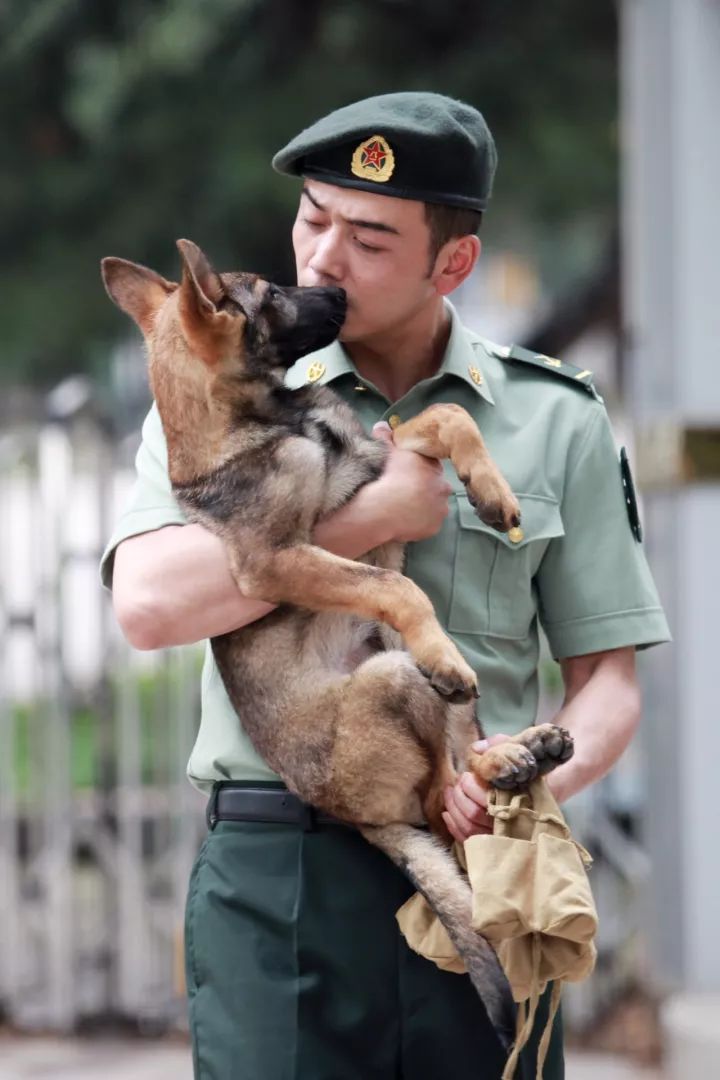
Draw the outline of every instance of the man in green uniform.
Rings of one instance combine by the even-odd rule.
[[[391,443],[391,428],[434,402],[456,402],[469,410],[522,505],[522,525],[504,536],[480,523],[453,473],[412,453],[391,448],[386,472],[316,530],[316,543],[353,558],[390,539],[409,541],[407,572],[431,597],[440,620],[479,674],[482,721],[488,734],[513,733],[534,722],[538,696],[538,622],[561,664],[567,695],[557,720],[575,735],[576,756],[550,779],[557,797],[564,799],[606,773],[628,744],[640,716],[634,650],[668,639],[668,631],[642,549],[604,407],[586,373],[554,360],[491,343],[464,328],[446,298],[471,272],[480,252],[477,230],[489,196],[497,157],[492,137],[477,110],[436,94],[407,93],[372,98],[337,111],[298,135],[273,161],[279,171],[304,178],[293,235],[299,285],[342,285],[349,300],[340,342],[299,361],[288,374],[289,386],[325,382],[353,406],[365,427]],[[209,794],[211,827],[193,871],[187,908],[186,953],[195,1071],[204,1080],[447,1080],[500,1077],[504,1055],[467,977],[441,971],[408,949],[398,932],[393,914],[414,890],[394,866],[351,829],[319,821],[287,795],[242,731],[208,651],[202,679],[203,717],[188,767],[191,781]],[[144,424],[135,492],[111,539],[103,564],[121,626],[137,648],[154,648],[196,641],[231,630],[266,614],[270,606],[241,597],[230,575],[220,541],[197,525],[186,525],[169,489],[163,432],[154,409]],[[458,840],[488,828],[484,794],[467,774],[447,794],[447,823]],[[557,1023],[544,1073],[555,1080],[563,1075],[561,1032]],[[537,1036],[522,1055],[521,1076],[533,1078]]]

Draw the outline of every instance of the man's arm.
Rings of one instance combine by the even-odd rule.
[[[116,616],[125,636],[134,647],[145,650],[190,643],[236,629],[268,614],[273,606],[242,596],[231,576],[222,541],[200,525],[174,525],[130,537],[119,545],[115,554],[113,578],[113,600]],[[349,503],[317,526],[314,542],[336,554],[353,559],[391,540],[405,541],[421,539],[436,534],[447,514],[447,501],[450,491],[439,464],[410,451],[395,450],[388,425],[378,425],[375,434],[391,446],[385,472],[378,480],[363,487]]]
[[[560,660],[565,689],[565,699],[556,721],[574,736],[576,750],[572,759],[549,776],[548,783],[556,799],[561,802],[605,776],[622,755],[636,732],[641,717],[641,695],[636,676],[635,647],[623,648]]]
[[[562,802],[604,776],[619,759],[633,737],[640,719],[641,703],[635,668],[635,648],[632,646],[560,660],[565,689],[565,698],[555,722],[569,730],[575,741],[575,752],[572,759],[549,775],[548,783],[556,799]],[[444,818],[454,838],[460,842],[477,833],[492,832],[492,822],[486,812],[487,794],[470,773],[464,773],[455,786],[446,793],[447,810]],[[495,737],[491,742],[500,741],[502,737]]]

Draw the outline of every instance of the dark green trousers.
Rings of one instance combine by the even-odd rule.
[[[208,835],[197,858],[190,881],[186,918],[186,966],[195,1078],[207,1080],[500,1080],[505,1057],[468,978],[443,971],[408,949],[397,928],[394,911],[414,892],[412,886],[387,858],[353,830],[327,825],[307,832],[295,826],[221,822]],[[535,1053],[548,1012],[542,1003],[533,1039],[524,1053],[517,1080],[535,1080]],[[562,1028],[557,1020],[544,1073],[545,1080],[563,1080]]]

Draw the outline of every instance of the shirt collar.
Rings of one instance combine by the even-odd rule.
[[[445,301],[446,309],[450,317],[450,334],[441,366],[431,381],[439,380],[449,375],[460,378],[489,403],[495,403],[487,382],[486,367],[487,353],[481,341],[476,337],[471,338],[461,321],[453,305]],[[289,371],[286,377],[286,385],[293,389],[311,383],[322,385],[328,384],[345,375],[351,375],[362,385],[363,381],[342,345],[338,341],[299,360]]]
[[[323,385],[331,382],[346,374],[352,374],[359,379],[358,374],[349,357],[338,341],[336,341],[324,348],[316,351],[298,360],[288,372],[285,381],[287,386],[293,390],[307,384]]]
[[[443,362],[435,378],[450,374],[462,379],[490,404],[494,404],[494,399],[488,385],[487,374],[488,361],[487,354],[480,340],[463,326],[457,312],[451,303],[446,300],[445,305],[451,320],[451,330]]]

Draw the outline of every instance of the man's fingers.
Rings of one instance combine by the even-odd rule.
[[[473,799],[469,798],[460,790],[456,787],[454,791],[454,804],[462,814],[464,819],[471,823],[473,827],[480,825],[485,826],[490,826],[490,820],[484,808],[476,803]]]
[[[456,787],[453,793],[453,799],[455,804],[467,820],[474,824],[482,820],[484,816],[484,809],[465,795],[463,791]]]
[[[382,421],[375,424],[372,429],[372,436],[377,439],[386,443],[389,445],[393,445],[393,435],[392,430],[386,422]]]
[[[460,813],[455,806],[452,810],[443,812],[442,816],[449,831],[453,838],[460,843],[464,843],[470,837],[476,835],[492,833],[492,828],[481,823],[475,824],[468,821]]]
[[[462,774],[459,780],[460,787],[466,796],[475,803],[479,803],[481,808],[487,808],[488,794],[486,789],[482,787],[473,774],[467,772]]]
[[[452,816],[457,825],[468,835],[480,824],[484,824],[485,816],[483,809],[475,804],[455,787],[449,790],[446,796],[446,806],[448,811]]]
[[[448,812],[443,812],[441,816],[454,840],[461,844],[463,844],[466,838],[460,831],[455,824],[451,816]]]
[[[455,805],[451,810],[448,811],[457,831],[462,838],[463,841],[469,837],[476,830],[478,826],[466,818]]]
[[[470,747],[479,754],[487,750],[489,746],[493,746],[510,740],[511,736],[503,734],[497,734],[475,742]]]

